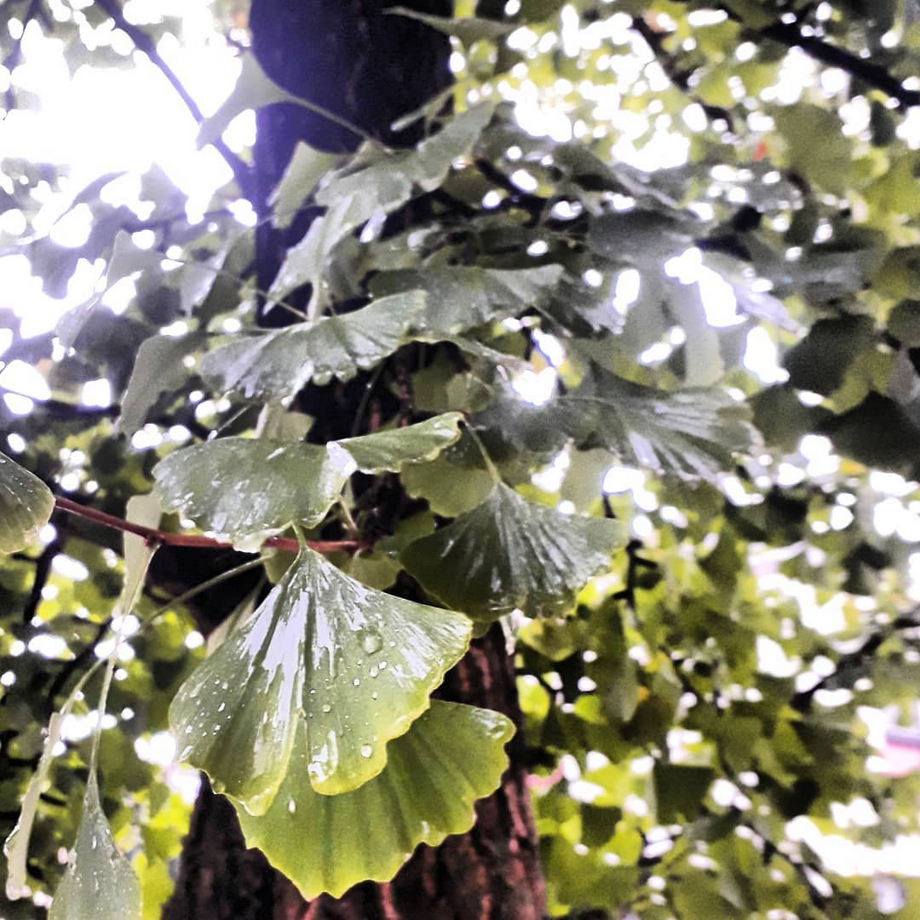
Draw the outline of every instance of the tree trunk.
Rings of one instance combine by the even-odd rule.
[[[306,904],[291,883],[274,871],[259,851],[247,850],[233,808],[204,783],[186,839],[176,889],[163,914],[164,920],[475,920],[536,920],[544,916],[544,888],[526,784],[522,739],[519,734],[508,747],[510,764],[496,793],[476,804],[477,821],[470,833],[450,837],[437,849],[421,845],[391,883],[359,883],[339,899],[323,896]],[[412,20],[383,14],[393,0],[253,0],[251,15],[254,50],[267,73],[292,92],[338,114],[370,134],[394,144],[416,142],[415,128],[396,135],[389,127],[398,116],[415,109],[450,83],[447,60],[450,50],[446,37]],[[255,154],[257,210],[261,219],[268,213],[266,201],[300,139],[324,150],[353,150],[359,141],[352,132],[300,107],[282,105],[259,111]],[[501,629],[496,624],[448,675],[438,697],[503,711],[520,725],[513,665]],[[362,390],[360,377],[355,386],[312,388],[309,410],[322,437],[347,436]],[[281,235],[262,219],[257,244],[259,288],[269,287],[286,248],[303,234],[314,214],[304,213],[289,234]],[[417,0],[403,4],[437,15],[451,15],[451,0]],[[287,320],[270,314],[259,318],[265,326]],[[378,500],[399,502],[392,494]]]

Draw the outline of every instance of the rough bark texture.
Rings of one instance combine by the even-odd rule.
[[[338,899],[323,896],[307,904],[291,884],[272,869],[259,851],[247,850],[232,806],[204,786],[194,811],[174,895],[163,913],[165,920],[457,920],[535,920],[544,916],[544,890],[523,765],[523,740],[518,736],[508,747],[510,765],[497,792],[477,805],[477,823],[469,833],[448,838],[439,848],[421,846],[390,884],[361,883]],[[341,115],[389,143],[414,143],[412,131],[396,136],[388,128],[397,116],[413,110],[449,83],[447,38],[415,22],[381,13],[393,0],[254,0],[251,15],[254,49],[267,73],[288,89]],[[268,193],[280,177],[298,139],[327,150],[354,149],[357,139],[348,131],[300,107],[278,106],[259,112],[255,164],[257,172],[257,211],[264,217]],[[497,709],[520,721],[512,664],[500,627],[494,626],[449,674],[438,697]],[[311,387],[302,397],[316,421],[312,434],[330,437],[347,435],[365,383],[361,377],[348,386]],[[259,287],[268,288],[287,247],[302,235],[315,215],[306,211],[287,235],[278,234],[263,220],[257,244]],[[376,485],[371,499],[382,509],[383,527],[404,509],[405,497],[395,482]],[[403,4],[438,15],[451,15],[451,0],[418,0]],[[288,320],[270,313],[259,320],[265,325]]]

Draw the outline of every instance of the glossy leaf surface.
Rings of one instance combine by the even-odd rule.
[[[425,295],[416,290],[386,298],[382,298],[359,310],[345,315],[324,317],[316,321],[232,342],[204,355],[200,373],[214,389],[221,391],[236,389],[248,398],[279,400],[292,396],[310,379],[322,385],[334,377],[346,381],[354,377],[358,370],[371,368],[405,342],[409,331],[422,315],[425,305]]]
[[[0,452],[0,553],[11,553],[19,551],[35,539],[48,520],[54,507],[54,498],[50,490],[41,480],[5,455]]]
[[[429,704],[429,694],[466,649],[472,627],[466,617],[374,591],[347,576],[308,549],[304,550],[266,600],[194,673],[176,695],[169,716],[178,741],[180,758],[207,772],[217,788],[255,814],[265,813],[288,772],[299,729],[305,732],[301,751],[312,788],[329,796],[357,788],[382,771],[387,759],[386,743],[404,733]]]
[[[408,733],[390,742],[385,770],[356,790],[330,797],[317,794],[309,782],[309,765],[303,744],[299,742],[289,772],[268,812],[257,818],[236,807],[247,844],[257,847],[311,899],[325,891],[337,897],[359,880],[389,880],[420,842],[436,847],[447,835],[465,832],[474,824],[473,802],[496,789],[507,761],[503,748],[514,732],[511,721],[497,712],[434,700],[429,711],[414,722]]]
[[[461,610],[477,620],[491,620],[518,608],[531,617],[561,612],[571,605],[575,592],[593,575],[609,566],[611,554],[624,535],[621,526],[613,521],[566,516],[544,506],[527,501],[507,485],[498,484],[486,502],[436,532],[409,545],[400,556],[407,570],[427,591],[455,610]]]
[[[87,785],[81,820],[67,871],[55,894],[48,920],[95,920],[102,917],[121,918],[125,920],[139,920],[141,913],[140,886],[131,865],[118,849],[101,805],[95,776],[91,775]]]

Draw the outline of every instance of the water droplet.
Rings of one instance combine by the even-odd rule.
[[[356,687],[360,685],[360,679],[358,678],[354,678],[352,684]]]
[[[379,634],[372,632],[366,632],[362,640],[362,646],[365,652],[369,654],[374,654],[380,651],[383,646],[383,642]]]
[[[327,714],[331,712],[331,705],[325,703],[322,707],[322,712]]]
[[[290,799],[287,806],[289,813],[294,814],[296,810],[296,804],[294,800]]]
[[[362,757],[366,758],[370,758],[373,752],[371,745],[365,743],[360,749],[360,753]]]
[[[377,700],[379,696],[380,695],[376,692],[372,693],[371,697],[373,700]]]
[[[371,667],[369,671],[369,675],[371,678],[375,678],[379,675],[379,671],[377,667]]]

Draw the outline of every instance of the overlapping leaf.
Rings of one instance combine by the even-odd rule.
[[[733,469],[735,454],[750,451],[756,435],[748,420],[749,410],[720,389],[688,388],[671,392],[630,382],[594,365],[580,386],[570,394],[556,398],[544,407],[535,407],[511,396],[502,398],[473,420],[476,427],[516,449],[552,453],[571,437],[580,449],[604,447],[621,462],[685,480],[711,479],[715,474]]]
[[[401,470],[404,465],[430,461],[459,438],[460,413],[446,413],[414,425],[321,445],[264,439],[226,438],[199,444],[171,454],[155,467],[156,489],[167,509],[180,511],[200,526],[245,547],[257,547],[261,542],[295,524],[312,528],[326,516],[350,475],[357,469],[367,473]]]
[[[420,842],[436,847],[447,835],[465,832],[474,824],[473,801],[494,791],[508,761],[502,749],[513,733],[512,723],[498,712],[433,700],[430,710],[414,722],[408,733],[389,743],[387,764],[383,772],[358,789],[331,797],[318,795],[310,785],[302,728],[290,770],[268,812],[256,818],[238,806],[237,810],[247,843],[262,850],[273,864],[292,880],[307,899],[328,891],[336,898],[359,880],[389,880]]]
[[[40,530],[47,522],[54,507],[54,498],[50,490],[41,480],[0,452],[0,553],[13,553],[23,548],[36,538]]]
[[[141,913],[141,899],[139,882],[130,864],[117,848],[108,822],[102,809],[95,775],[91,774],[87,784],[83,810],[76,841],[66,873],[55,894],[48,920],[94,920],[101,917],[122,918],[126,920],[139,920]]]
[[[336,443],[353,457],[358,469],[366,473],[375,473],[385,471],[400,471],[404,465],[421,463],[435,459],[442,451],[457,441],[460,436],[459,424],[463,416],[456,412],[448,412],[417,424],[396,429],[377,432],[369,435],[342,440]]]
[[[441,266],[419,270],[403,270],[381,273],[373,279],[371,287],[379,295],[416,289],[426,291],[428,295],[422,328],[428,332],[455,333],[522,312],[545,298],[560,281],[564,270],[558,265],[544,265],[531,268],[506,270],[461,266]]]
[[[225,438],[196,445],[169,455],[155,467],[156,489],[166,510],[180,510],[202,528],[245,548],[257,549],[261,542],[295,524],[313,527],[325,517],[351,473],[356,469],[353,457],[333,444],[325,445],[295,444],[261,439]]]
[[[289,771],[299,732],[301,740],[297,757],[315,791],[332,796],[355,789],[379,773],[387,762],[387,742],[403,734],[429,706],[429,695],[467,648],[472,625],[465,617],[374,591],[352,579],[309,550],[305,550],[262,604],[185,682],[171,706],[170,719],[179,744],[179,757],[206,771],[217,788],[240,802],[251,814],[265,813]]]
[[[503,483],[496,486],[486,502],[430,535],[410,544],[400,556],[405,567],[424,589],[450,607],[486,622],[518,608],[529,616],[557,614],[571,605],[575,593],[589,578],[608,567],[613,550],[622,540],[622,527],[615,521],[567,516],[528,501]]]
[[[389,297],[384,297],[357,311],[340,316],[328,316],[313,322],[231,342],[205,355],[201,363],[201,375],[217,391],[238,390],[248,398],[279,400],[293,396],[310,380],[322,385],[334,377],[346,381],[355,376],[359,369],[368,369],[400,347],[407,339],[410,329],[418,322],[425,308],[425,294],[419,291],[410,291]]]

